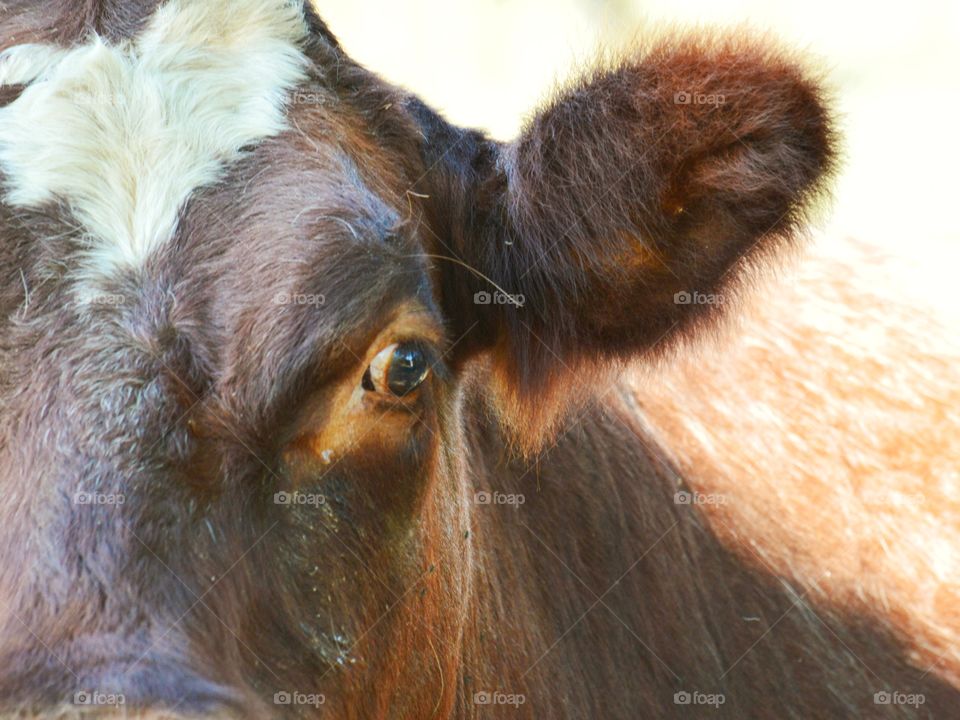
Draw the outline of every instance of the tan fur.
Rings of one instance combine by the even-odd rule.
[[[945,308],[927,304],[907,287],[904,263],[857,241],[822,238],[798,267],[766,282],[752,296],[743,319],[717,343],[656,372],[635,373],[632,384],[652,426],[693,489],[722,498],[704,507],[715,531],[747,560],[792,579],[818,597],[877,618],[913,649],[914,663],[953,682],[960,680],[960,476],[956,460],[960,454],[960,341]]]

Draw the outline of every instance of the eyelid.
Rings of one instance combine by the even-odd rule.
[[[431,362],[435,362],[442,357],[447,343],[442,327],[434,315],[419,303],[409,303],[398,307],[392,318],[377,335],[372,338],[367,347],[364,359],[364,368],[368,367],[376,356],[384,349],[393,344],[409,343],[417,345],[428,357]]]
[[[442,366],[443,354],[436,343],[419,336],[399,336],[391,341],[389,344],[380,346],[380,353],[389,348],[396,346],[412,346],[418,349],[423,355],[427,365],[428,370],[432,372],[436,366]],[[375,359],[379,353],[374,355]]]

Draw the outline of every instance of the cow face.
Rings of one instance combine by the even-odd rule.
[[[516,142],[505,146],[449,125],[418,101],[355,66],[312,13],[282,0],[171,1],[157,7],[113,8],[88,22],[118,24],[64,40],[44,10],[13,10],[0,63],[6,103],[0,112],[2,322],[0,596],[0,703],[37,716],[118,710],[224,716],[414,717],[425,707],[443,717],[455,703],[458,660],[474,584],[470,511],[473,492],[463,395],[481,393],[518,446],[533,447],[578,385],[606,364],[650,351],[703,321],[712,307],[684,299],[730,287],[734,268],[789,239],[830,164],[830,130],[816,88],[790,62],[756,45],[724,39],[670,41],[581,82],[536,117]],[[725,96],[725,104],[686,102],[684,93]]]

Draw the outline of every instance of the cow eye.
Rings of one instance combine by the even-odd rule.
[[[400,397],[407,395],[420,386],[429,374],[430,370],[425,353],[416,343],[395,343],[385,348],[375,356],[363,378],[363,386],[365,390],[387,393]]]

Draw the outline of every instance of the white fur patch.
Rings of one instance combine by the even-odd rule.
[[[0,82],[31,83],[16,100],[0,110],[0,168],[6,176],[5,201],[14,206],[35,208],[55,200],[66,202],[85,231],[86,252],[81,272],[91,279],[111,274],[121,267],[136,267],[175,233],[179,212],[193,191],[216,182],[226,166],[239,156],[241,148],[285,129],[285,104],[293,87],[304,77],[306,60],[299,47],[307,31],[301,7],[287,0],[171,0],[158,9],[143,32],[133,41],[111,46],[98,37],[72,49],[40,45],[19,45],[0,54]]]
[[[0,85],[25,84],[32,82],[43,75],[63,59],[69,50],[41,44],[24,44],[11,47],[0,54]]]

